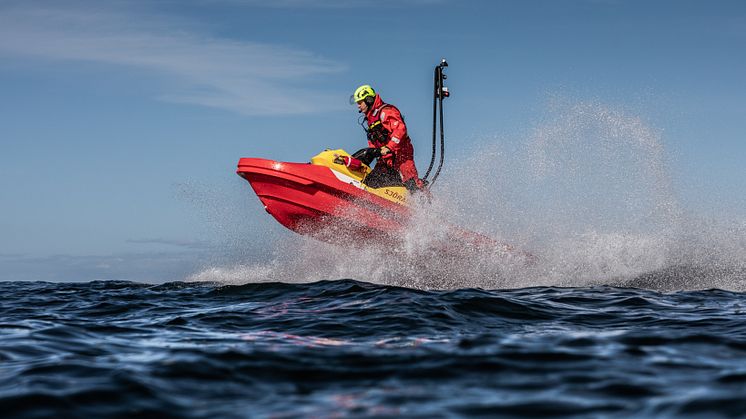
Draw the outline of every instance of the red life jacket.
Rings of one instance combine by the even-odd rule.
[[[401,175],[403,183],[413,178],[418,186],[422,185],[415,166],[411,141],[407,133],[406,125],[400,111],[394,106],[383,102],[380,95],[376,95],[374,102],[365,115],[368,126],[368,141],[369,147],[380,148],[384,146],[391,150],[391,154],[381,157],[376,164],[384,164],[398,171]],[[357,159],[346,159],[345,163],[351,167],[359,167],[360,162],[351,161]]]
[[[383,158],[384,162],[398,170],[400,165],[409,160],[413,160],[413,149],[404,120],[399,110],[394,106],[386,103],[381,99],[380,95],[376,95],[375,101],[366,114],[366,118],[369,133],[368,138],[369,146],[377,148],[385,146],[392,151],[393,158]]]

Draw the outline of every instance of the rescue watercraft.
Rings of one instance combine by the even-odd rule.
[[[361,241],[394,244],[403,237],[412,216],[409,200],[415,199],[403,185],[374,188],[366,186],[363,178],[372,171],[364,164],[361,171],[352,171],[342,164],[333,163],[337,157],[350,155],[343,150],[326,150],[311,159],[311,163],[291,163],[258,158],[240,158],[237,173],[249,182],[268,213],[284,226],[298,233],[311,236],[324,241],[336,243]],[[449,225],[449,246],[486,247],[496,246],[497,242],[486,236]]]

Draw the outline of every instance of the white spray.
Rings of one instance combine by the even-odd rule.
[[[448,165],[433,191],[435,198],[430,205],[415,204],[415,215],[400,247],[387,252],[372,246],[358,249],[341,248],[296,235],[279,242],[270,261],[243,261],[228,266],[207,268],[189,279],[241,283],[270,281],[297,282],[345,278],[424,289],[445,289],[471,287],[494,288],[515,288],[540,285],[579,286],[602,284],[629,285],[668,290],[698,288],[746,289],[746,222],[723,221],[709,224],[693,220],[680,208],[673,190],[661,132],[651,128],[642,119],[596,102],[573,103],[554,101],[547,116],[524,140],[483,139],[476,147],[449,158]],[[445,221],[489,235],[497,240],[531,252],[537,257],[536,263],[528,264],[500,252],[455,258],[435,252],[433,244],[446,239]]]

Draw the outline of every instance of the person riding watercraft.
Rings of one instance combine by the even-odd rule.
[[[350,99],[351,104],[356,104],[360,113],[364,114],[365,120],[362,124],[367,134],[369,148],[360,150],[351,156],[343,158],[343,163],[353,170],[358,169],[362,163],[369,165],[373,160],[377,159],[374,169],[365,179],[365,184],[373,188],[388,186],[403,185],[411,192],[417,192],[426,185],[418,176],[414,160],[414,150],[403,118],[399,110],[395,106],[385,103],[370,85],[362,85],[356,89]]]
[[[433,124],[433,152],[423,180],[419,178],[413,159],[413,148],[401,115],[395,107],[385,104],[369,85],[360,86],[351,98],[365,118],[365,128],[370,146],[350,156],[344,149],[325,150],[303,163],[286,162],[252,157],[239,159],[237,173],[248,182],[267,212],[282,225],[295,232],[337,245],[366,250],[370,245],[394,250],[395,255],[409,242],[408,237],[419,237],[429,232],[414,228],[413,217],[436,208],[425,205],[411,205],[420,203],[427,204],[430,200],[429,190],[440,174],[444,159],[445,141],[443,119],[443,100],[450,95],[444,83],[447,63],[444,58],[434,69]],[[435,251],[434,255],[460,258],[470,252],[491,252],[492,256],[519,257],[529,263],[535,260],[533,256],[482,234],[451,224],[445,215],[434,214],[439,234],[418,242]],[[436,167],[437,147],[436,124],[440,121],[440,159]],[[405,188],[405,182],[410,189],[421,193],[411,195]],[[371,172],[370,163],[377,159],[377,164]],[[386,180],[390,185],[381,185]],[[378,172],[378,178],[371,175]]]

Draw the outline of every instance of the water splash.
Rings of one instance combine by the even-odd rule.
[[[489,138],[451,159],[434,191],[435,199],[428,205],[416,204],[411,226],[399,248],[387,251],[372,247],[350,250],[298,236],[280,243],[269,262],[238,263],[231,267],[207,268],[190,279],[236,283],[269,281],[304,282],[333,278],[348,278],[421,289],[478,287],[487,288],[514,288],[543,285],[580,286],[601,284],[630,285],[669,290],[699,288],[746,289],[746,224],[723,220],[707,223],[694,219],[679,205],[672,184],[662,132],[635,115],[597,102],[552,101],[545,117],[522,140]],[[534,265],[506,256],[505,252],[482,253],[448,257],[433,250],[433,244],[447,239],[446,221],[489,235],[497,240],[534,253],[539,259]]]

